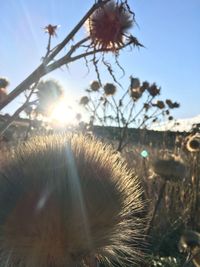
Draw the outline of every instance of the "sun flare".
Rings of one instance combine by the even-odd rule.
[[[76,122],[76,118],[75,120],[76,114],[76,110],[72,108],[69,104],[69,101],[66,101],[66,99],[62,99],[59,103],[55,105],[55,106],[52,110],[50,114],[50,120],[62,126],[64,126],[68,124],[75,124]]]

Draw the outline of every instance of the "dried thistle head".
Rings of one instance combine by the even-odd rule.
[[[151,105],[157,107],[160,109],[164,109],[165,107],[165,105],[163,101],[159,100],[154,104]]]
[[[83,98],[82,96],[79,102],[80,105],[84,105],[84,106],[88,104],[89,102],[89,98],[87,96],[83,96]]]
[[[147,88],[147,90],[152,97],[154,97],[160,94],[160,87],[159,89],[155,83],[152,84],[152,85]]]
[[[85,264],[89,255],[94,255],[98,259],[127,265],[138,257],[139,249],[139,240],[143,238],[142,233],[144,227],[141,216],[143,209],[143,203],[141,199],[141,189],[135,175],[127,167],[123,160],[108,147],[95,139],[76,135],[39,137],[33,139],[15,149],[12,154],[7,154],[6,163],[1,169],[0,174],[0,262],[2,266],[12,267],[16,264],[20,266],[28,267],[69,266]]]
[[[136,89],[140,88],[140,80],[137,78],[133,78],[131,75],[130,80],[130,85],[131,91],[132,89]]]
[[[195,266],[198,267],[200,266],[200,235],[198,232],[190,230],[186,230],[182,235],[179,242],[178,246],[181,253],[188,253],[189,257],[190,256],[189,260],[193,259],[192,260]]]
[[[176,102],[171,102],[173,101],[169,99],[165,99],[167,100],[165,101],[168,106],[170,109],[179,108],[180,106],[180,104]]]
[[[103,88],[106,96],[113,95],[115,94],[116,90],[116,86],[114,84],[110,83],[106,83]]]
[[[153,162],[153,168],[154,172],[160,176],[162,178],[166,180],[170,180],[175,181],[180,180],[184,178],[186,173],[186,167],[180,160],[176,160],[176,159],[171,158],[169,159],[158,159]]]
[[[145,81],[141,84],[143,85],[140,87],[141,92],[143,92],[149,88],[149,82]]]
[[[136,88],[138,89],[131,89],[130,91],[130,95],[133,100],[133,101],[137,101],[142,95],[141,90],[140,92],[140,88]]]
[[[48,25],[44,28],[44,31],[49,34],[49,36],[56,36],[57,35],[56,32],[59,26],[58,25],[54,25],[54,26],[50,24]]]
[[[1,88],[5,89],[9,84],[9,82],[7,78],[1,77],[0,78],[0,89],[3,89]]]
[[[96,81],[92,81],[90,85],[91,90],[94,91],[98,91],[99,90],[101,86],[99,82],[95,80]]]
[[[199,133],[195,133],[197,134],[191,135],[189,136],[186,141],[186,149],[190,152],[200,152],[200,135]]]
[[[51,80],[41,81],[37,86],[37,92],[38,104],[37,111],[42,114],[46,115],[52,108],[62,97],[64,92],[62,88],[58,82],[54,80],[50,79]]]
[[[124,36],[128,30],[133,26],[134,20],[134,14],[130,10],[126,2],[110,1],[102,7],[100,7],[89,17],[88,25],[90,37],[94,46],[103,49],[110,49],[114,51],[119,47],[124,45]]]

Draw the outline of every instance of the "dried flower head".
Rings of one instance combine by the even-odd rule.
[[[198,133],[194,134],[193,136],[193,134],[189,136],[186,140],[186,149],[190,152],[200,152],[200,134]]]
[[[133,101],[137,101],[142,95],[141,90],[140,92],[140,88],[135,89],[137,88],[133,89],[131,89],[130,92],[130,96],[132,97]]]
[[[143,92],[149,88],[149,82],[145,81],[141,84],[143,85],[140,87],[141,92]]]
[[[9,84],[9,82],[7,78],[1,77],[0,78],[0,89],[3,88],[5,89]]]
[[[51,36],[56,36],[56,32],[58,28],[58,25],[54,25],[54,26],[50,24],[48,25],[44,28],[45,33],[46,32]]]
[[[1,168],[0,177],[1,188],[0,195],[0,265],[9,267],[17,265],[27,267],[37,266],[42,267],[79,266],[84,265],[91,254],[100,260],[104,259],[110,262],[129,265],[132,260],[138,255],[137,242],[144,237],[141,235],[143,227],[141,216],[143,209],[143,204],[141,200],[141,189],[135,176],[127,167],[124,161],[108,147],[91,137],[84,137],[80,135],[56,135],[58,136],[37,137],[16,148],[12,155],[7,155],[6,164]]]
[[[159,175],[160,177],[165,179],[166,180],[171,180],[175,181],[180,180],[184,178],[186,173],[186,167],[181,161],[173,159],[159,159],[153,162],[153,169],[155,173]]]
[[[90,85],[91,90],[94,91],[98,91],[100,87],[101,87],[99,82],[97,81],[92,81]]]
[[[170,121],[171,121],[175,118],[173,116],[169,116],[168,119]]]
[[[140,86],[140,80],[137,78],[133,78],[131,75],[130,79],[131,81],[130,82],[130,86],[131,90],[134,89],[138,89]]]
[[[195,266],[198,267],[200,266],[200,234],[197,232],[190,230],[186,230],[182,235],[179,242],[179,251],[182,253],[188,253],[186,254],[190,255],[190,260],[192,260]]]
[[[128,29],[132,27],[134,21],[134,17],[128,8],[126,2],[120,2],[110,1],[102,7],[99,7],[90,17],[88,22],[89,32],[92,42],[94,46],[102,49],[110,49],[114,51],[118,48],[124,44],[124,35]]]
[[[159,100],[154,104],[151,105],[157,107],[160,109],[164,109],[165,107],[165,105],[163,101]]]
[[[52,80],[42,81],[40,82],[37,87],[38,106],[37,109],[38,112],[44,115],[48,114],[49,112],[56,103],[60,100],[63,95],[64,91],[63,90],[59,83],[57,81],[50,79]]]
[[[166,101],[165,101],[169,108],[171,109],[175,108],[179,108],[180,106],[180,104],[176,102],[172,102],[170,99],[166,99]]]
[[[170,99],[166,99],[166,101],[165,101],[168,106],[168,107],[172,109],[173,107],[173,103]]]
[[[116,91],[116,86],[114,84],[110,83],[106,83],[103,88],[105,93],[105,95],[109,96],[110,95],[114,95]]]
[[[81,97],[79,104],[82,105],[87,105],[89,102],[89,98],[86,96],[82,96],[84,97]]]
[[[155,97],[156,96],[160,94],[160,87],[159,89],[155,83],[154,83],[149,87],[148,86],[147,90],[151,96]]]

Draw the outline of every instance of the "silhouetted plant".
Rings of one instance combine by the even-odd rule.
[[[101,79],[99,69],[99,64],[103,64],[114,80],[116,81],[116,78],[113,72],[111,64],[109,63],[110,59],[106,59],[108,52],[113,53],[117,65],[122,69],[118,61],[121,50],[127,46],[142,47],[142,44],[128,31],[135,23],[135,15],[129,6],[128,1],[98,0],[92,6],[89,10],[72,30],[64,39],[64,40],[54,47],[51,46],[51,41],[54,36],[56,36],[57,25],[47,25],[43,30],[48,33],[48,41],[46,54],[42,59],[42,63],[20,84],[4,98],[1,98],[0,105],[0,110],[12,101],[19,95],[26,90],[27,90],[31,93],[33,87],[35,87],[42,77],[51,72],[63,66],[69,65],[70,63],[81,59],[85,60],[85,65],[89,70],[89,62],[91,62],[91,66],[95,69],[99,83],[101,84]],[[78,39],[78,31],[84,26],[87,21],[88,30],[87,34],[83,39]],[[21,106],[13,115],[15,116],[16,112],[19,114],[22,110]],[[58,57],[62,50],[65,50],[64,55]],[[3,132],[8,125],[4,125],[1,130]],[[69,44],[72,40],[75,41],[73,45]]]
[[[101,85],[98,81],[93,81],[88,89],[86,89],[87,94],[80,99],[80,102],[88,113],[90,117],[90,126],[94,125],[113,126],[118,127],[119,133],[119,142],[117,150],[121,151],[126,144],[127,140],[127,127],[146,128],[153,123],[158,122],[164,118],[173,119],[170,113],[172,109],[177,108],[176,102],[172,102],[172,100],[163,101],[157,98],[159,97],[161,90],[155,83],[151,84],[149,82],[145,81],[141,83],[139,79],[131,77],[130,80],[130,87],[121,95],[117,89],[116,85],[112,83],[106,83],[105,85]],[[165,104],[166,101],[169,104]]]

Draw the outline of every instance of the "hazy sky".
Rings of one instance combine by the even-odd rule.
[[[178,118],[197,116],[200,112],[199,104],[200,100],[200,30],[200,0],[170,0],[166,1],[156,0],[129,0],[129,4],[136,15],[136,20],[138,24],[130,31],[144,44],[145,48],[123,51],[120,58],[121,64],[126,71],[126,75],[121,81],[125,88],[129,85],[129,75],[151,82],[155,82],[162,87],[162,94],[163,98],[170,98],[181,103],[181,108],[173,114]],[[9,78],[10,84],[9,90],[11,90],[22,81],[41,63],[41,57],[45,54],[46,50],[48,35],[44,33],[43,28],[49,24],[61,25],[58,31],[58,37],[54,39],[53,44],[55,45],[62,40],[85,13],[94,1],[90,0],[9,0],[5,1],[1,0],[1,9],[0,24],[1,28],[0,41],[0,76],[5,76]],[[69,65],[69,70],[63,68],[52,73],[48,76],[59,80],[61,84],[65,87],[67,94],[72,95],[76,98],[84,94],[84,90],[91,80],[95,79],[93,70],[90,75],[86,76],[87,70],[84,65],[84,60],[75,64]],[[16,103],[12,103],[6,110],[13,111],[16,106],[22,100],[18,99]],[[103,82],[111,82],[112,80],[106,73],[103,77]],[[117,72],[115,76],[120,77],[122,74]]]

